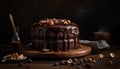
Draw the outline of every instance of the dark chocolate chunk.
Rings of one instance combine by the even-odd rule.
[[[59,66],[61,64],[59,62],[55,62],[54,65],[55,66]]]
[[[28,63],[31,63],[33,61],[30,59],[28,59]]]
[[[78,62],[78,59],[77,58],[73,58],[74,63],[75,62]]]
[[[86,64],[87,60],[86,58],[85,58],[83,58],[83,62],[85,62]]]
[[[75,62],[72,62],[71,65],[72,66],[76,66],[79,65]]]
[[[81,66],[77,66],[77,69],[81,69]]]
[[[23,64],[22,62],[19,62],[19,63],[20,68]]]
[[[82,63],[85,61],[82,59],[80,59],[79,62]]]
[[[66,60],[62,60],[60,64],[63,65],[67,65],[67,61]]]
[[[85,67],[90,68],[91,68],[91,66],[88,62],[87,64],[86,62]]]

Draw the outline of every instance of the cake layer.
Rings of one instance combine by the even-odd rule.
[[[33,48],[35,48],[39,50],[43,50],[41,49],[46,48],[50,50],[51,51],[62,51],[73,50],[78,48],[78,40],[76,39],[71,39],[57,40],[46,40],[46,41],[39,39],[38,41],[37,39],[32,41],[34,46]]]
[[[74,50],[78,48],[79,40],[79,27],[74,23],[70,22],[70,20],[62,19],[44,19],[46,20],[41,20],[37,23],[35,23],[32,25],[31,34],[32,41],[33,45],[32,47],[39,50],[47,49],[47,51],[63,51]]]
[[[49,39],[50,38],[48,37],[61,39],[66,38],[64,39],[69,38],[74,38],[79,36],[79,34],[78,27],[73,26],[69,26],[69,27],[64,26],[64,28],[59,26],[58,27],[56,26],[57,27],[53,26],[46,26],[48,27],[43,28],[45,27],[38,27],[32,28],[31,35],[32,37],[37,38],[44,38],[45,37]],[[66,27],[66,28],[65,29],[65,27]]]

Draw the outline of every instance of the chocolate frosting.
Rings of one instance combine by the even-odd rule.
[[[69,20],[65,19],[58,19],[52,18],[54,19],[45,19],[41,20],[37,23],[34,23],[32,26],[31,34],[32,38],[33,48],[38,48],[36,49],[42,50],[44,47],[46,45],[46,48],[50,50],[51,51],[62,51],[73,50],[78,48],[79,40],[79,29],[77,25],[78,24],[73,23]],[[43,43],[47,43],[45,44]]]

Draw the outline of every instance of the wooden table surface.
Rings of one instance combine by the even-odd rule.
[[[85,59],[89,58],[93,58],[91,59],[96,60],[96,62],[92,62],[88,63],[92,66],[91,67],[90,69],[116,69],[120,69],[120,45],[110,45],[112,46],[108,49],[103,50],[96,52],[90,54],[86,56],[77,58],[78,59],[80,59],[87,58]],[[33,60],[31,63],[22,63],[22,67],[21,65],[20,67],[18,63],[0,63],[0,69],[85,69],[89,69],[89,67],[81,66],[79,67],[81,68],[78,68],[79,66],[80,65],[76,66],[71,66],[70,64],[66,65],[64,65],[54,66],[54,63],[57,62],[62,62],[60,61],[64,59],[51,59],[47,58],[49,59],[36,58],[32,58],[28,57]],[[1,46],[0,47],[0,57],[4,57],[2,56],[5,55],[9,53],[8,50],[10,49],[10,47],[4,46],[5,47]],[[115,57],[114,58],[110,58],[109,55],[110,53],[114,53],[115,55]],[[104,56],[101,60],[98,55],[100,54],[103,54]],[[65,59],[63,60],[67,60],[69,59]],[[5,49],[8,48],[9,48],[9,49]]]

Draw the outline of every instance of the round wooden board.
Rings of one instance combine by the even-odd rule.
[[[92,48],[91,47],[87,45],[83,45],[81,44],[79,49],[67,51],[62,52],[64,51],[56,52],[44,52],[37,50],[35,50],[31,48],[28,46],[23,46],[21,52],[25,55],[29,57],[33,57],[46,58],[68,58],[79,57],[87,55],[91,53]]]

